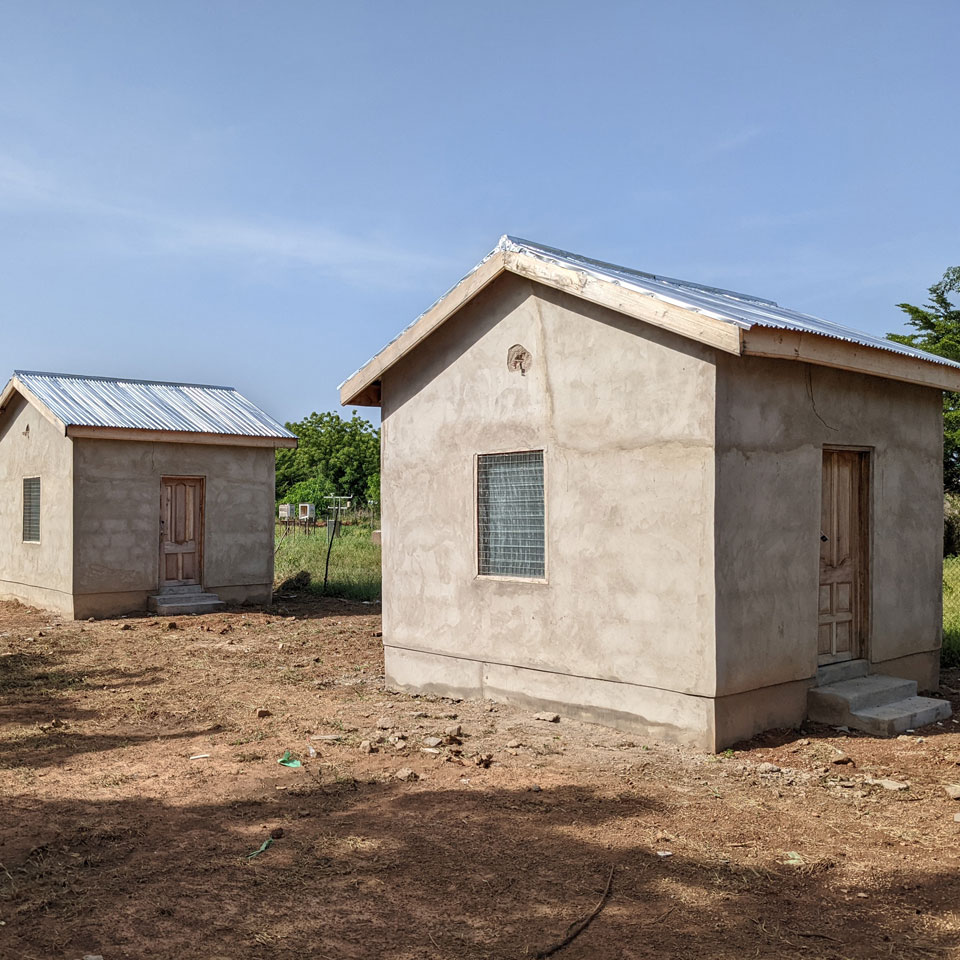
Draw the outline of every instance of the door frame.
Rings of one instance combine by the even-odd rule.
[[[818,530],[823,495],[822,482],[822,468],[823,454],[831,452],[855,453],[859,455],[859,468],[858,514],[859,518],[858,543],[861,561],[857,579],[857,597],[858,635],[855,639],[857,651],[856,656],[847,659],[869,659],[872,631],[871,608],[873,519],[873,460],[875,451],[873,447],[861,445],[822,444],[819,471],[821,479],[819,491]],[[820,569],[819,564],[819,541],[818,537],[817,568],[817,601],[815,609],[819,608]],[[818,666],[824,666],[845,660],[822,661],[817,653]],[[813,643],[817,646],[817,635],[815,630]]]
[[[163,577],[164,554],[163,549],[164,542],[163,517],[163,491],[165,483],[180,481],[189,481],[196,482],[199,487],[199,506],[197,546],[197,565],[198,573],[197,582],[203,589],[204,581],[205,511],[205,485],[206,477],[202,475],[165,475],[160,476],[159,495],[158,528],[158,569],[157,573],[158,591],[166,585],[183,585],[182,582],[166,581]]]

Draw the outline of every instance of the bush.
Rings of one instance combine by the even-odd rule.
[[[277,501],[277,505],[284,503],[296,505],[300,503],[312,503],[317,507],[317,516],[322,516],[326,505],[325,497],[334,495],[333,485],[321,478],[315,478],[298,482],[288,489],[284,496]]]

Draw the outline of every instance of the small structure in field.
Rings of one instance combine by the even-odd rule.
[[[273,577],[275,447],[296,446],[297,438],[232,388],[17,371],[0,395],[0,597],[13,598],[78,618],[111,615],[150,607],[162,613],[207,612],[223,603],[270,602]]]
[[[960,364],[784,308],[769,300],[641,272],[507,237],[477,267],[341,387],[342,403],[382,407],[383,632],[387,681],[393,688],[514,701],[716,749],[771,727],[796,725],[810,717],[887,733],[942,717],[948,705],[915,694],[937,686],[941,579],[941,391],[960,390]]]

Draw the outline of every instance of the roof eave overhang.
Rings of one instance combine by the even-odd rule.
[[[145,429],[71,425],[66,428],[66,435],[72,439],[98,439],[198,444],[247,447],[296,448],[299,441],[295,438],[253,436],[185,431],[153,430]]]
[[[890,379],[945,391],[960,392],[960,367],[946,364],[889,350],[885,350],[813,333],[753,326],[742,333],[742,355],[805,362]]]
[[[18,394],[37,409],[40,414],[62,433],[66,432],[66,424],[57,417],[53,413],[18,377],[13,376],[0,395],[0,414],[5,410],[13,394]]]
[[[340,386],[341,405],[379,406],[381,398],[380,385],[382,374],[396,363],[495,279],[505,270],[505,253],[498,251],[489,257],[388,345]]]

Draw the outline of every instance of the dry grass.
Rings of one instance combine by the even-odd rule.
[[[943,645],[941,655],[941,663],[946,668],[960,668],[960,556],[944,558],[943,589]]]
[[[345,526],[334,541],[330,554],[329,574],[326,595],[361,601],[379,601],[381,590],[381,547],[372,542],[370,529],[362,526]],[[281,583],[304,572],[309,573],[310,581],[306,591],[314,595],[322,595],[328,543],[324,527],[309,534],[292,527],[286,537],[278,533],[276,560],[276,581]]]

